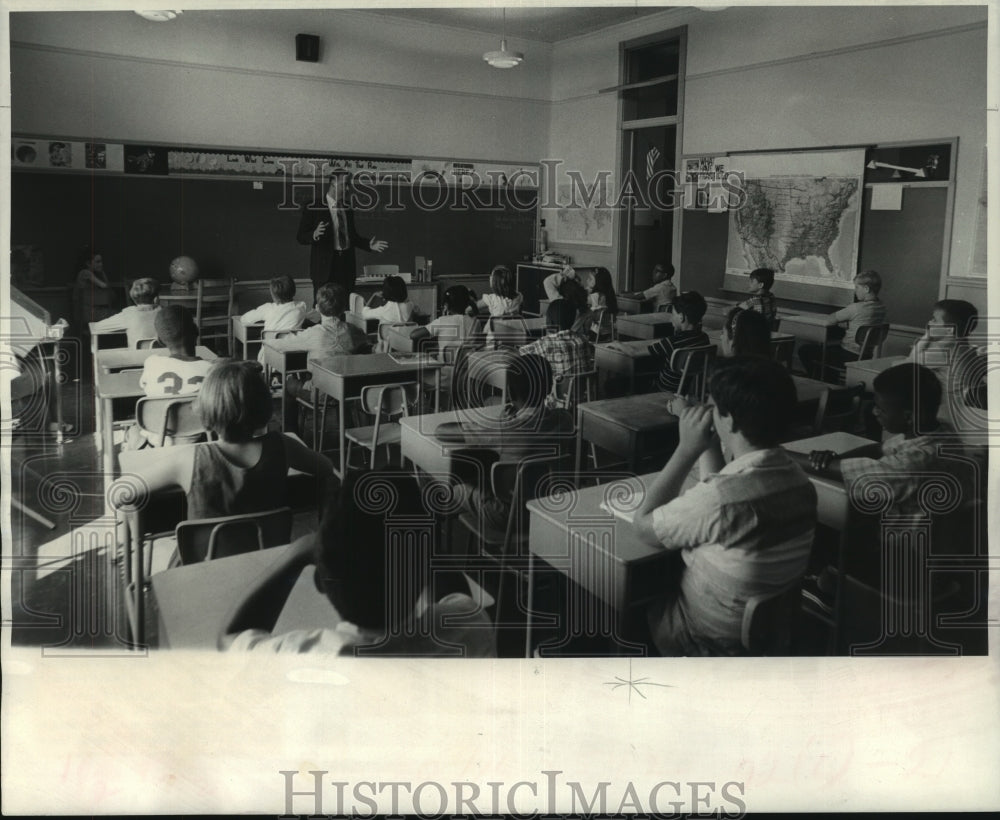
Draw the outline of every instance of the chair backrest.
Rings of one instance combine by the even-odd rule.
[[[136,404],[136,423],[143,432],[159,437],[158,446],[166,446],[168,436],[172,443],[180,439],[194,441],[207,433],[194,407],[195,395],[184,397],[141,397]]]
[[[363,272],[365,277],[384,277],[390,275],[398,275],[399,271],[398,265],[384,264],[363,265]]]
[[[858,328],[854,338],[860,349],[859,360],[864,360],[881,357],[883,346],[887,338],[890,328],[888,323],[872,325],[865,325]]]
[[[527,534],[530,517],[524,505],[541,494],[544,477],[554,470],[570,468],[570,456],[564,456],[554,459],[550,454],[525,457],[517,461],[498,461],[492,465],[490,476],[492,490],[495,497],[509,504],[509,511],[503,552],[507,554],[514,539]]]
[[[415,404],[418,394],[417,386],[412,383],[395,383],[391,384],[370,385],[363,388],[361,394],[361,402],[362,408],[365,412],[376,416],[376,425],[382,420],[393,420],[398,417],[409,415],[409,408]]]
[[[348,311],[360,317],[362,314],[365,303],[364,297],[360,294],[356,293],[351,293],[349,297],[349,302]]]
[[[136,340],[135,349],[141,350],[146,349],[162,348],[165,347],[158,338],[143,338]]]
[[[396,351],[405,353],[422,352],[420,351],[431,352],[437,347],[439,341],[425,329],[415,324],[406,324],[402,325],[389,326],[383,337],[388,351]],[[380,336],[382,331],[380,325]]]
[[[594,335],[594,343],[613,341],[617,341],[617,326],[614,313],[607,308],[599,308],[594,311],[593,320],[591,323],[590,330]]]
[[[788,369],[792,367],[795,342],[795,338],[783,338],[779,339],[772,339],[770,342],[770,347],[773,359],[784,366]]]
[[[346,323],[354,326],[367,335],[367,321],[361,317],[360,313],[356,313],[351,311],[345,313],[344,318]]]
[[[861,422],[861,410],[865,387],[864,382],[854,385],[842,387],[828,387],[821,393],[814,422],[814,429],[816,433],[839,431],[851,431],[857,429]]]
[[[530,335],[525,318],[520,314],[509,314],[501,316],[489,316],[486,321],[487,332],[489,337],[493,340],[494,347],[507,346],[517,347],[530,341]],[[501,320],[508,324],[516,325],[516,331],[505,327],[497,329],[494,323]]]
[[[741,634],[741,643],[746,651],[755,655],[786,655],[790,652],[793,629],[801,608],[801,581],[797,580],[794,584],[776,592],[754,596],[747,601],[743,616]]]
[[[195,563],[285,544],[291,541],[292,511],[288,506],[270,511],[182,522],[177,525],[175,531],[178,553],[182,564]]]
[[[570,408],[574,408],[582,401],[588,402],[596,399],[597,381],[597,368],[572,374],[555,374],[554,379],[555,396]]]
[[[714,344],[676,349],[671,355],[670,368],[676,372],[680,372],[681,376],[678,386],[678,394],[692,397],[699,401],[704,401],[707,388],[709,370],[717,354],[717,348]]]

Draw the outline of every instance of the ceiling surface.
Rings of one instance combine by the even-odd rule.
[[[551,43],[574,36],[591,32],[613,25],[665,10],[669,6],[641,7],[621,4],[616,6],[564,6],[531,8],[511,7],[506,8],[506,35],[513,39],[526,39]],[[479,8],[396,8],[384,9],[367,8],[368,12],[404,19],[449,26],[496,35],[499,39],[504,25],[501,6]]]

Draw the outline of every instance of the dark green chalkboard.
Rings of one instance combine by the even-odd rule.
[[[88,243],[103,253],[106,269],[116,277],[152,276],[166,281],[170,261],[180,254],[196,259],[204,276],[233,276],[239,279],[267,279],[280,274],[308,276],[308,247],[296,244],[299,210],[281,207],[287,196],[281,181],[263,181],[261,190],[255,190],[251,181],[60,173],[14,172],[11,181],[12,244],[35,244],[42,247],[47,285],[69,284],[75,275],[78,250]],[[535,192],[518,191],[518,198],[530,207],[516,207],[508,201],[499,212],[455,208],[450,200],[433,210],[416,207],[409,186],[401,186],[396,200],[402,210],[388,211],[386,195],[372,211],[357,211],[356,224],[362,234],[386,239],[391,247],[381,255],[358,253],[359,272],[364,262],[399,265],[400,270],[413,272],[415,255],[433,259],[435,276],[488,272],[497,263],[513,265],[531,253],[536,219]],[[429,192],[425,202],[435,202]]]

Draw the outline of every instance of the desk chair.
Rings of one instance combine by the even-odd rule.
[[[855,334],[855,341],[860,347],[858,361],[862,361],[880,357],[891,326],[887,323],[873,325],[865,325],[858,328]],[[846,367],[841,367],[827,363],[826,369],[834,373],[837,383],[843,384],[846,377]]]
[[[391,349],[389,338],[392,331],[399,331],[408,328],[412,328],[417,326],[417,322],[381,322],[378,326],[376,352],[387,352]]]
[[[354,314],[360,318],[362,315],[363,308],[365,307],[365,300],[363,296],[353,291],[349,296],[348,312]]]
[[[713,364],[718,350],[716,345],[704,345],[677,349],[671,355],[670,368],[681,375],[677,391],[678,395],[689,396],[703,403],[706,396],[709,371]]]
[[[790,371],[792,367],[795,342],[795,338],[784,338],[770,341],[770,348],[773,359]]]
[[[177,551],[180,564],[190,564],[285,544],[291,541],[292,511],[288,506],[274,510],[191,521],[184,521],[176,525]]]
[[[136,423],[140,430],[154,446],[162,447],[179,443],[193,443],[205,437],[207,433],[195,408],[196,395],[185,397],[141,397],[136,404]]]
[[[558,374],[554,376],[554,387],[557,397],[562,401],[568,401],[569,409],[575,411],[576,406],[582,401],[589,402],[597,399],[597,371],[595,367],[589,370],[570,374]]]
[[[802,581],[797,579],[794,583],[776,592],[754,596],[747,601],[742,620],[741,641],[744,649],[751,655],[780,656],[790,655],[793,633],[801,613],[802,601]]]
[[[185,307],[193,312],[199,332],[197,345],[208,339],[226,339],[226,355],[230,355],[232,348],[231,316],[236,314],[235,297],[235,279],[229,279],[198,279],[193,290],[183,291],[179,290],[163,292],[158,297],[161,305],[173,304]]]
[[[466,556],[481,569],[477,582],[482,586],[483,574],[490,566],[495,566],[498,575],[495,599],[494,628],[497,635],[498,655],[505,656],[500,647],[506,644],[510,654],[519,641],[517,634],[511,637],[511,630],[525,630],[525,655],[530,658],[533,647],[527,646],[526,621],[524,616],[533,604],[533,591],[529,585],[527,545],[530,515],[526,508],[527,502],[543,494],[548,475],[555,468],[569,469],[569,457],[554,459],[549,455],[524,458],[518,461],[495,461],[490,468],[490,492],[509,507],[504,530],[496,529],[479,514],[464,511],[458,518],[459,524],[467,530]],[[505,580],[509,576],[518,583],[513,601],[504,599]],[[544,620],[533,615],[534,625],[557,626],[554,616]],[[521,592],[526,592],[526,602],[522,603]],[[514,610],[505,618],[512,606]]]
[[[518,347],[528,343],[531,337],[524,317],[520,314],[510,314],[501,316],[489,316],[486,321],[487,338],[491,338],[494,350],[503,347]],[[520,330],[513,333],[509,331],[497,331],[494,326],[495,321],[513,322],[519,326]]]
[[[401,433],[398,419],[410,415],[409,410],[415,407],[418,399],[417,385],[410,383],[405,384],[393,384],[371,385],[363,388],[360,397],[362,411],[375,417],[372,425],[348,429],[345,433],[347,444],[346,462],[350,468],[351,444],[357,444],[371,451],[371,469],[375,469],[377,448],[385,444],[388,458],[390,445],[400,443]]]
[[[598,308],[594,313],[594,318],[589,331],[594,334],[594,343],[617,341],[618,337],[616,319],[616,315],[607,308]]]
[[[826,388],[820,396],[813,427],[815,436],[827,432],[840,431],[855,432],[861,428],[861,411],[865,388],[863,383],[851,386]]]
[[[379,277],[383,277],[391,275],[398,275],[399,271],[398,265],[384,264],[363,265],[363,274],[365,278]]]
[[[136,340],[136,350],[150,349],[163,348],[166,346],[157,338],[144,338]]]

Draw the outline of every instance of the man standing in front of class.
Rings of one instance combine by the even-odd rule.
[[[356,265],[355,250],[360,249],[380,253],[388,247],[387,241],[362,237],[357,231],[354,224],[354,213],[348,201],[350,186],[350,175],[344,168],[333,171],[323,204],[313,207],[303,204],[297,236],[298,243],[310,246],[310,273],[315,293],[323,284],[332,283],[340,285],[348,293],[353,292],[356,278]]]

